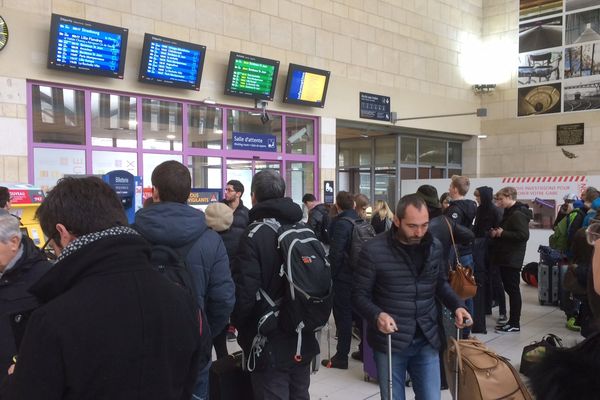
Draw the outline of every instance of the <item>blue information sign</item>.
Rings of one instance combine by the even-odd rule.
[[[232,148],[235,150],[247,150],[258,151],[277,152],[277,140],[274,135],[264,134],[256,134],[233,132],[233,143]]]

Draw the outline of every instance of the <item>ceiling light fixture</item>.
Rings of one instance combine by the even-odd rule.
[[[204,105],[205,104],[212,105],[216,104],[216,101],[211,98],[212,97],[208,97],[203,100]]]

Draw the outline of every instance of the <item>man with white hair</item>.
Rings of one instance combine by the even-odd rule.
[[[7,213],[1,213],[0,218],[0,363],[0,374],[5,374],[12,363],[12,359],[17,353],[18,344],[14,338],[25,330],[19,324],[26,320],[25,316],[38,306],[37,299],[27,291],[51,266],[42,253],[27,236],[23,236],[21,232],[18,219]],[[18,326],[18,332],[13,332],[12,325]]]

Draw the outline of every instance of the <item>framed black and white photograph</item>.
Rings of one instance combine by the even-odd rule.
[[[548,49],[562,46],[563,16],[558,16],[527,23],[519,25],[519,53],[530,52],[543,49]]]
[[[557,113],[561,112],[561,83],[555,83],[553,84],[541,85],[537,86],[518,88],[518,116],[524,116]]]
[[[567,12],[598,6],[600,5],[597,0],[565,0],[565,8]]]
[[[583,78],[570,80],[564,83],[564,87],[563,108],[565,112],[584,111],[600,109],[600,77],[596,78]]]
[[[566,17],[565,40],[565,45],[577,44],[589,42],[600,41],[600,8],[578,13],[568,14]]]
[[[546,82],[552,82],[560,80],[563,76],[562,71],[563,61],[562,63],[563,54],[560,48],[558,49],[519,54],[518,79],[519,86],[539,84]]]

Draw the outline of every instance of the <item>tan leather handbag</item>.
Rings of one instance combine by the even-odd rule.
[[[500,356],[488,348],[478,339],[458,340],[450,337],[448,348],[444,354],[444,364],[447,380],[450,387],[450,393],[458,393],[454,400],[533,400],[527,388],[521,380],[519,374],[506,358]],[[458,387],[456,392],[455,387],[458,382]],[[455,379],[457,373],[459,379]]]
[[[463,300],[474,297],[477,291],[477,285],[473,274],[473,270],[465,267],[460,263],[456,246],[451,225],[445,216],[444,219],[448,227],[451,237],[454,250],[456,257],[456,267],[450,267],[449,274],[449,281],[450,285],[457,295]]]

